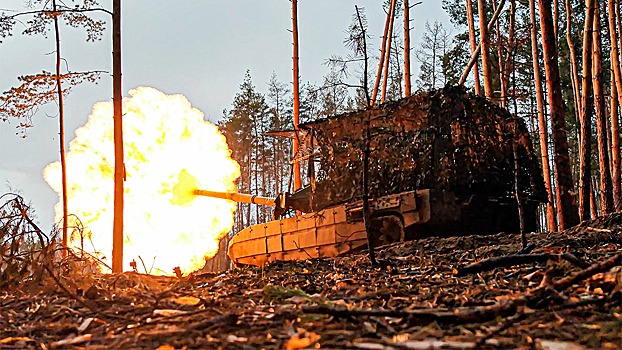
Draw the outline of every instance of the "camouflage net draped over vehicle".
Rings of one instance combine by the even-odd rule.
[[[542,201],[545,193],[540,167],[536,160],[526,128],[522,120],[514,118],[505,110],[480,97],[471,95],[462,87],[447,87],[443,89],[419,94],[394,102],[390,102],[368,110],[354,112],[301,125],[301,129],[312,129],[323,160],[317,174],[317,189],[313,203],[317,209],[363,196],[363,157],[366,144],[366,126],[369,121],[370,128],[369,196],[376,197],[424,188],[453,191],[457,196],[479,194],[491,197],[508,198],[514,195],[514,161],[513,142],[516,142],[519,168],[519,189],[523,198]]]

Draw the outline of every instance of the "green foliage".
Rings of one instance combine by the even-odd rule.
[[[269,195],[269,190],[275,188],[269,184],[267,176],[271,174],[270,165],[273,158],[273,150],[265,135],[271,124],[275,123],[274,114],[266,102],[264,95],[258,92],[252,82],[250,71],[247,71],[239,91],[236,95],[233,102],[233,108],[219,124],[220,129],[226,137],[234,159],[241,165],[241,176],[238,182],[238,190],[243,193],[249,193],[261,195]],[[251,208],[247,205],[240,204],[240,208],[243,208],[244,214],[238,213],[237,222],[240,225],[260,222],[270,216],[267,208]],[[251,217],[251,209],[254,209],[254,215]]]

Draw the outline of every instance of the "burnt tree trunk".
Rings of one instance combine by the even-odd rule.
[[[551,10],[551,0],[538,0],[540,11],[540,23],[542,30],[542,40],[548,96],[552,123],[553,141],[555,157],[555,173],[557,208],[559,229],[564,229],[580,223],[575,202],[573,195],[574,189],[571,173],[565,122],[558,61],[558,53],[554,34]]]
[[[530,11],[531,31],[532,58],[534,74],[534,78],[538,116],[538,124],[540,145],[543,173],[548,201],[546,206],[547,226],[548,230],[552,232],[557,230],[554,207],[554,200],[549,163],[548,148],[548,131],[547,122],[544,110],[545,106],[544,95],[542,89],[537,41],[537,32],[535,8],[535,0],[529,0]]]
[[[219,242],[219,250],[217,254],[213,258],[206,260],[205,266],[202,269],[202,271],[207,272],[216,272],[229,270],[231,265],[231,259],[228,257],[227,252],[228,244],[230,240],[229,235],[225,235]]]
[[[613,207],[612,186],[609,162],[607,127],[607,117],[603,84],[604,78],[602,68],[602,62],[600,15],[600,6],[597,6],[595,10],[593,28],[593,81],[598,141],[597,142],[599,157],[600,187],[601,215],[606,215],[612,212]]]
[[[582,97],[582,107],[579,115],[580,129],[580,136],[579,183],[579,212],[581,220],[590,220],[590,200],[591,174],[591,126],[592,112],[594,101],[592,81],[592,49],[593,27],[595,8],[594,0],[586,0],[586,16],[583,37],[583,47],[582,54],[583,58]]]

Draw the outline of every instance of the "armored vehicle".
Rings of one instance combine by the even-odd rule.
[[[298,137],[301,147],[293,161],[306,161],[307,185],[297,192],[281,194],[272,201],[263,199],[262,204],[276,206],[274,221],[249,226],[234,235],[229,244],[228,254],[234,263],[260,265],[276,260],[292,260],[335,256],[367,246],[367,235],[364,220],[364,175],[368,183],[369,212],[367,217],[377,229],[371,237],[372,246],[433,235],[489,234],[501,232],[518,233],[520,225],[519,207],[525,231],[537,230],[537,206],[546,200],[540,166],[535,156],[526,125],[506,110],[457,86],[421,93],[363,110],[317,120],[300,125],[299,130],[274,132],[276,136]],[[239,195],[231,200],[252,202],[253,196]],[[285,217],[285,212],[296,210],[298,214]]]

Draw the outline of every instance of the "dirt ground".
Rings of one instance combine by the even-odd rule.
[[[429,238],[382,247],[376,251],[382,267],[372,267],[365,253],[330,259],[275,263],[263,268],[247,267],[216,274],[198,274],[181,278],[157,277],[133,273],[106,275],[86,271],[81,264],[64,264],[62,271],[39,267],[46,272],[15,283],[6,283],[0,293],[0,348],[5,349],[262,349],[551,349],[622,349],[622,214],[614,214],[559,233],[528,234],[528,249],[521,250],[520,235],[506,235]],[[491,261],[486,263],[485,258],[506,257]]]

